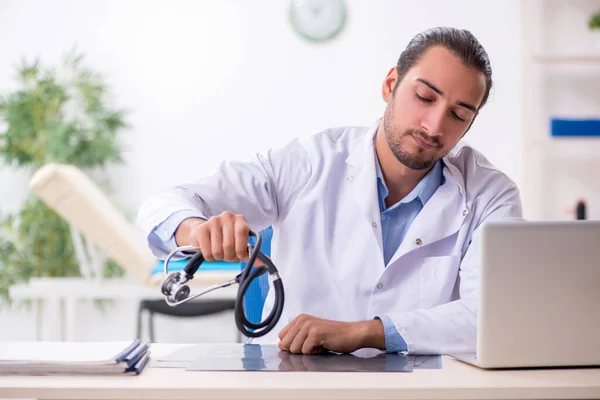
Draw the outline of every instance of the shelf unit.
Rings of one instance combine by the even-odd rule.
[[[567,220],[575,217],[566,210],[573,207],[578,199],[583,198],[588,204],[588,218],[600,220],[600,143],[600,137],[552,137],[550,130],[551,117],[566,118],[600,118],[600,50],[599,41],[587,27],[587,18],[594,12],[600,9],[600,1],[568,0],[525,0],[521,2],[522,58],[522,97],[523,105],[522,172],[521,187],[525,216],[528,220]]]
[[[574,54],[572,55],[535,55],[531,56],[532,62],[540,64],[555,64],[586,63],[600,63],[600,54]]]

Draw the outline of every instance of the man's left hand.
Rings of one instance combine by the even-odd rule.
[[[385,350],[385,338],[383,324],[380,320],[374,320],[354,322],[344,322],[328,320],[302,314],[283,328],[279,335],[280,341],[278,345],[280,349],[294,353],[311,354],[317,354],[326,350],[341,353],[350,353],[364,347],[376,348],[380,350]]]

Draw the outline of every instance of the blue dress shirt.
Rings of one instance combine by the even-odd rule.
[[[390,207],[386,207],[385,200],[389,192],[385,183],[379,162],[375,156],[376,160],[379,205],[381,216],[381,223],[384,254],[384,261],[386,266],[403,240],[411,224],[426,203],[432,196],[439,186],[444,183],[443,170],[443,162],[440,160],[406,197]],[[149,236],[149,240],[152,244],[168,253],[176,246],[174,235],[175,230],[184,219],[192,217],[203,217],[197,211],[189,210],[182,210],[173,214],[166,220],[155,228]],[[386,352],[407,352],[407,345],[388,315],[383,315],[375,317],[382,321],[384,327],[386,347]]]
[[[388,264],[403,240],[410,226],[427,201],[431,198],[440,185],[444,184],[443,167],[443,161],[438,161],[435,165],[410,193],[401,200],[390,207],[386,207],[385,200],[389,194],[378,159],[376,162],[378,194],[380,212],[385,266]],[[386,347],[386,352],[407,352],[407,345],[388,315],[383,315],[375,317],[382,321],[384,327]]]

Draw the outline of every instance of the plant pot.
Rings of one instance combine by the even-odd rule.
[[[598,29],[592,29],[591,32],[591,39],[592,37],[591,44],[591,48],[590,52],[593,54],[599,54],[600,52],[600,28]]]

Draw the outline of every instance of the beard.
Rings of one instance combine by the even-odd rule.
[[[407,129],[401,134],[401,128],[391,122],[391,117],[393,104],[390,104],[387,108],[384,115],[384,131],[387,142],[392,152],[399,162],[411,169],[416,170],[424,170],[433,167],[438,160],[444,155],[438,150],[442,147],[437,137],[428,136],[425,132],[415,129]],[[412,135],[420,137],[427,141],[432,142],[436,146],[433,150],[439,149],[430,155],[426,155],[428,150],[418,147],[417,154],[410,153],[407,149],[408,145],[407,141],[413,141]]]

